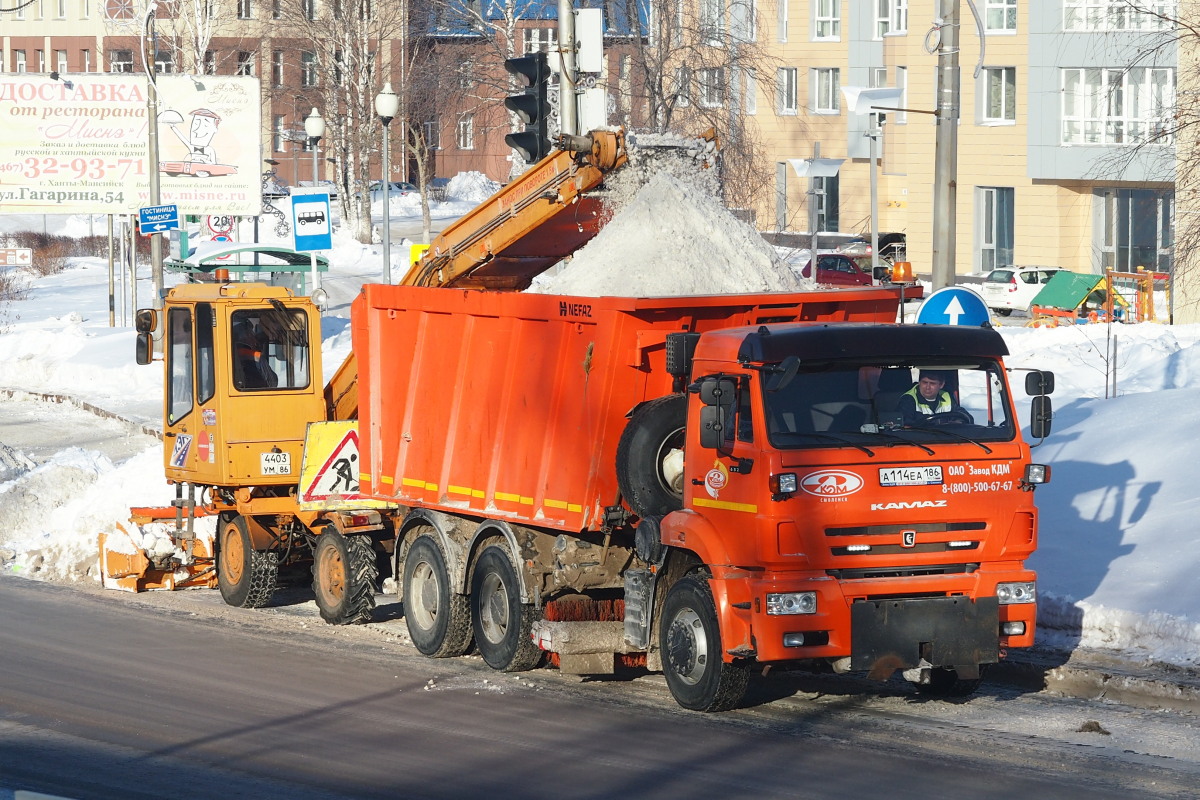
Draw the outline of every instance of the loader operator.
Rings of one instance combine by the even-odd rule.
[[[240,320],[233,325],[235,352],[235,385],[238,390],[273,387],[277,385],[277,377],[266,361],[265,347],[250,321]]]
[[[944,372],[936,370],[920,370],[917,382],[899,399],[898,408],[904,415],[904,424],[908,426],[923,425],[934,420],[934,416],[957,412],[960,421],[968,421],[970,418],[950,392],[945,390],[946,376]]]

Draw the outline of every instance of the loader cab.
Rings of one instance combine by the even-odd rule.
[[[188,285],[172,290],[163,308],[164,406],[164,454],[167,479],[219,486],[262,486],[296,484],[307,423],[325,419],[320,355],[320,323],[317,309],[306,298],[293,298],[286,289],[258,284]]]

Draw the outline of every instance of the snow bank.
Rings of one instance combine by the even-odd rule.
[[[490,197],[500,188],[500,184],[489,179],[482,173],[472,171],[470,172],[460,172],[450,179],[447,188],[447,197],[457,200],[478,203]]]

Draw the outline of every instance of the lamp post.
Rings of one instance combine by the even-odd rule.
[[[383,283],[391,284],[390,218],[390,156],[389,127],[399,108],[399,98],[393,91],[389,80],[381,92],[375,97],[374,104],[376,112],[380,118],[383,130],[383,155],[382,174],[383,196],[383,213],[384,221],[382,233],[382,239],[384,263],[383,270]]]
[[[313,152],[312,161],[314,191],[318,185],[318,145],[326,130],[326,124],[315,106],[304,122],[304,128]],[[316,251],[310,251],[310,264],[313,277],[313,299],[320,297],[322,292],[320,282],[320,276],[317,264]]]
[[[145,38],[143,49],[143,63],[148,79],[147,96],[149,201],[151,206],[161,205],[161,183],[159,167],[158,116],[158,99],[156,83],[156,47],[154,26],[157,4],[152,0],[147,6],[143,29]],[[160,234],[150,236],[151,263],[153,286],[152,308],[161,309],[164,291],[162,242]],[[154,334],[160,353],[162,345],[162,327]],[[136,278],[136,252],[133,259]]]

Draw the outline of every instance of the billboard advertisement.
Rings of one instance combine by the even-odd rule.
[[[154,204],[150,196],[148,79],[145,75],[96,73],[64,74],[57,82],[44,73],[0,74],[0,213],[135,213],[140,207],[158,204],[177,204],[181,213],[251,216],[261,214],[261,98],[258,78],[242,76],[158,75],[156,81],[158,103],[153,122],[157,127],[160,196]]]

